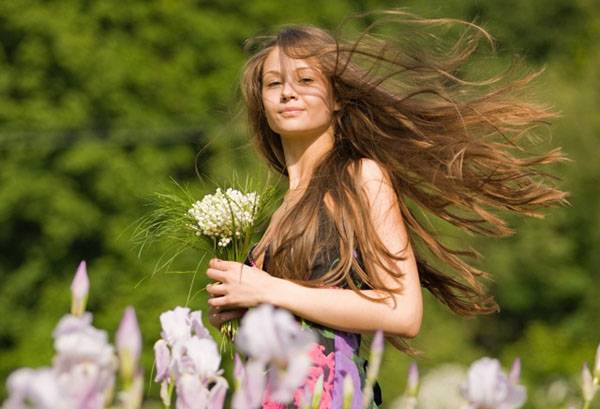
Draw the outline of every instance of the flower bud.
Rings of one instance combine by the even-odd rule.
[[[592,400],[595,394],[597,388],[593,382],[593,378],[588,366],[587,362],[583,364],[582,373],[582,389],[584,401],[588,402]]]
[[[159,339],[154,345],[155,361],[156,371],[156,375],[154,381],[157,382],[168,381],[170,377],[170,371],[171,353],[165,340]]]
[[[237,390],[241,387],[243,378],[244,378],[245,374],[245,369],[241,359],[238,353],[235,353],[234,364],[234,369],[235,389]]]
[[[382,329],[375,332],[375,334],[371,346],[368,369],[367,372],[367,377],[371,384],[374,383],[378,373],[382,357],[384,346],[384,338]]]
[[[513,362],[508,376],[509,381],[514,384],[518,384],[519,382],[520,375],[521,369],[521,365],[520,358],[517,357]]]
[[[408,380],[407,384],[406,395],[410,397],[416,397],[418,392],[419,377],[418,368],[414,361],[410,366],[408,374]]]
[[[132,381],[129,387],[124,390],[119,392],[118,399],[120,404],[120,408],[125,409],[138,409],[142,407],[144,387],[143,380],[143,375],[142,371],[138,371],[133,377]]]
[[[129,384],[132,380],[138,366],[141,353],[142,343],[141,334],[134,308],[129,305],[125,311],[116,334],[116,344],[120,362],[121,375],[125,383]]]
[[[384,346],[384,338],[382,330],[377,330],[372,341],[368,364],[365,385],[364,383],[362,394],[363,398],[362,407],[368,407],[373,397],[373,386],[376,380],[379,370],[382,358]]]
[[[384,342],[383,331],[381,330],[376,331],[376,332],[372,342],[371,351],[372,354],[380,354],[383,352],[384,346]]]
[[[320,405],[321,398],[323,390],[323,374],[321,374],[317,380],[314,387],[313,392],[313,397],[311,405],[311,409],[318,409]]]
[[[71,309],[71,315],[80,316],[84,313],[89,291],[89,281],[85,261],[81,261],[79,265],[71,285],[72,302]]]
[[[354,392],[354,388],[352,378],[349,374],[346,374],[343,379],[343,409],[350,409],[352,405],[353,398]]]
[[[599,382],[600,380],[600,343],[597,348],[595,359],[594,374],[594,378],[598,379],[597,380],[596,382]]]

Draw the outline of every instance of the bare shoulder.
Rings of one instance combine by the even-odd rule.
[[[395,190],[388,170],[380,163],[373,159],[363,158],[359,164],[360,168],[357,174],[358,179],[358,183],[369,205],[369,212],[376,228],[383,238],[388,238],[398,233],[402,236],[402,241],[406,241],[406,231],[400,207],[400,198]]]
[[[356,168],[357,186],[360,187],[373,207],[381,214],[384,204],[386,209],[392,208],[398,203],[396,194],[393,187],[389,173],[385,167],[375,160],[368,158],[362,158],[352,164]],[[335,214],[335,205],[329,194],[326,194],[324,200],[330,214]]]
[[[357,162],[358,170],[359,184],[362,185],[369,182],[375,182],[384,183],[391,186],[391,181],[389,173],[385,167],[380,163],[374,159],[366,158],[362,158]]]
[[[368,197],[372,198],[376,196],[380,199],[385,199],[388,201],[392,201],[396,196],[389,173],[383,165],[375,160],[368,158],[361,158],[357,164],[358,168],[357,176],[358,180],[358,185],[364,190]]]

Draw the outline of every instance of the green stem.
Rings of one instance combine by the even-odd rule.
[[[168,405],[164,405],[165,408],[165,409],[169,409],[170,408],[170,404],[172,396],[174,386],[174,382],[172,382],[169,384],[168,391],[168,395],[169,403]],[[164,404],[164,402],[162,403]]]

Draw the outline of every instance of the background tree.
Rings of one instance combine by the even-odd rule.
[[[190,275],[157,275],[134,286],[151,273],[160,249],[146,253],[140,260],[130,239],[131,225],[145,212],[147,196],[170,185],[169,177],[183,183],[196,181],[196,172],[217,179],[227,178],[233,167],[239,172],[253,172],[262,167],[247,142],[244,123],[235,110],[239,97],[235,89],[244,59],[241,47],[246,37],[269,32],[284,23],[311,23],[334,29],[350,13],[400,6],[394,1],[347,0],[287,2],[283,8],[277,0],[148,2],[136,0],[123,7],[120,1],[41,1],[7,0],[0,2],[0,281],[0,381],[17,367],[47,365],[51,355],[50,334],[58,318],[69,309],[68,284],[80,259],[87,259],[92,288],[89,304],[97,325],[114,333],[125,305],[132,304],[137,310],[145,341],[144,363],[148,377],[152,367],[152,343],[159,333],[158,314],[186,301]],[[548,67],[537,86],[538,99],[553,104],[564,116],[549,129],[554,136],[543,147],[561,145],[574,162],[554,169],[564,180],[562,187],[571,192],[571,207],[551,210],[545,219],[510,220],[518,235],[503,240],[477,240],[476,247],[486,256],[482,266],[496,277],[492,287],[502,309],[501,313],[469,320],[459,319],[426,296],[426,314],[421,334],[414,344],[427,354],[420,364],[424,371],[449,360],[467,363],[485,353],[501,357],[506,365],[517,355],[523,358],[525,384],[540,385],[540,394],[532,393],[527,407],[553,407],[542,397],[555,376],[577,374],[581,360],[589,360],[600,337],[600,288],[596,284],[600,262],[600,202],[598,149],[600,94],[599,56],[600,8],[591,1],[549,0],[490,2],[467,0],[434,1],[412,0],[399,5],[427,17],[457,17],[483,24],[498,40],[498,58],[490,62],[490,69],[507,64],[515,52],[525,56],[533,67]],[[407,358],[387,348],[381,381],[386,407],[402,390]],[[449,244],[466,237],[437,221],[436,225],[446,232]],[[190,301],[193,308],[206,306],[203,292]],[[157,398],[155,386],[148,395]]]

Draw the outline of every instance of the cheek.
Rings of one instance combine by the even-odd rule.
[[[270,101],[265,97],[264,96],[262,102],[267,122],[272,129],[274,125],[276,112],[274,107],[271,101]]]
[[[279,102],[279,96],[273,93],[267,91],[262,93],[262,102],[265,109],[265,111],[273,113],[276,108]]]
[[[319,117],[319,123],[324,126],[327,126],[331,124],[333,118],[332,113],[328,108],[325,108],[320,112]]]
[[[311,104],[312,112],[311,114],[314,119],[319,122],[326,122],[330,120],[332,116],[332,107],[327,103],[323,100],[319,98],[320,99],[313,99]]]

